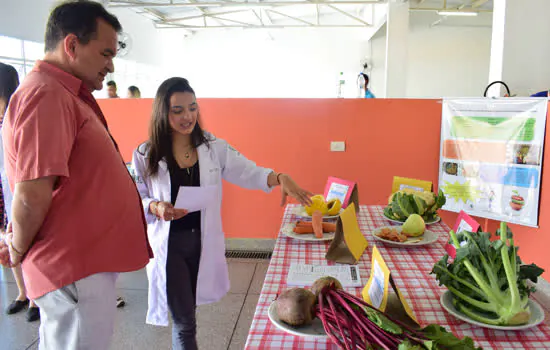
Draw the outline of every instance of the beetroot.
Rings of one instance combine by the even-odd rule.
[[[313,284],[311,288],[311,290],[317,299],[318,297],[320,292],[326,287],[332,287],[333,285],[333,289],[339,290],[343,289],[343,288],[341,284],[337,279],[330,276],[325,276],[316,280]]]
[[[311,324],[314,317],[316,300],[315,295],[311,292],[303,288],[293,288],[283,292],[276,300],[276,306],[277,314],[280,320],[292,326],[299,326]]]

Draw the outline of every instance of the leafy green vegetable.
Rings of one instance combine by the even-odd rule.
[[[454,297],[453,303],[458,310],[474,320],[491,325],[518,325],[527,323],[530,318],[530,311],[528,305],[528,297],[535,289],[527,284],[527,278],[535,283],[544,270],[534,264],[528,265],[521,265],[521,261],[517,253],[518,247],[514,246],[513,234],[503,221],[496,235],[501,236],[499,240],[491,241],[491,234],[483,232],[475,233],[464,231],[458,234],[450,231],[451,241],[457,250],[455,260],[449,264],[449,256],[446,255],[434,265],[431,273],[435,275],[440,285],[445,285],[452,293]]]
[[[393,194],[390,198],[389,205],[385,208],[384,213],[386,217],[404,222],[411,214],[417,214],[423,217],[424,221],[433,221],[437,216],[437,210],[443,206],[446,202],[445,194],[441,191],[436,195],[431,192],[420,192],[408,189],[407,190],[399,191]]]
[[[472,339],[468,337],[461,339],[457,338],[454,334],[446,331],[443,327],[436,325],[430,325],[419,331],[431,341],[425,341],[425,345],[427,349],[432,349],[461,350],[474,350],[483,349],[480,347],[476,347]]]
[[[443,327],[431,324],[418,332],[428,339],[422,345],[414,344],[407,339],[398,346],[398,350],[426,350],[424,349],[433,350],[481,350],[481,347],[476,347],[472,339],[468,337],[461,339],[457,338],[454,334],[446,331]]]
[[[390,333],[398,335],[403,333],[403,330],[396,324],[390,320],[385,316],[381,313],[380,313],[375,310],[365,307],[364,306],[364,310],[368,318],[382,329]]]

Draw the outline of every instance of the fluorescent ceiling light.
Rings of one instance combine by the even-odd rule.
[[[442,16],[477,16],[478,14],[478,12],[468,11],[438,11],[438,14]]]

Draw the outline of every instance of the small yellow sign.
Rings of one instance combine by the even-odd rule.
[[[354,203],[351,203],[340,215],[341,222],[343,227],[344,239],[350,252],[356,260],[359,260],[361,256],[365,250],[368,246],[368,242],[360,230],[356,215]]]
[[[412,179],[408,178],[399,177],[395,176],[393,181],[392,190],[392,194],[398,191],[403,190],[407,188],[419,191],[431,192],[433,188],[432,182],[428,181]]]
[[[363,300],[376,308],[384,312],[386,310],[390,291],[390,286],[397,295],[399,301],[405,312],[411,320],[418,324],[418,322],[412,310],[393,281],[390,271],[376,246],[374,246],[372,255],[371,274],[367,283],[362,292]]]

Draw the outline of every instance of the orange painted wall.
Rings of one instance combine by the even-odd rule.
[[[437,184],[440,146],[441,104],[436,100],[352,99],[199,99],[204,127],[219,137],[224,138],[249,158],[260,164],[292,175],[299,184],[313,192],[322,192],[328,175],[358,181],[360,202],[364,204],[386,204],[394,175],[429,180]],[[278,190],[268,195],[255,191],[244,190],[230,184],[225,184],[222,214],[227,237],[251,238],[273,238],[277,235],[283,211]],[[134,100],[118,99],[99,101],[125,159],[130,160],[132,150],[146,138],[152,99]],[[543,174],[540,229],[512,226],[524,262],[535,262],[550,271],[550,256],[547,252],[550,242],[550,171]],[[333,153],[328,150],[331,141],[346,141],[346,153]],[[452,226],[456,217],[454,213],[443,212],[442,218]],[[545,163],[550,165],[550,152],[545,152]],[[497,224],[493,222],[488,224],[492,231]],[[547,133],[546,143],[550,145],[550,137]]]

